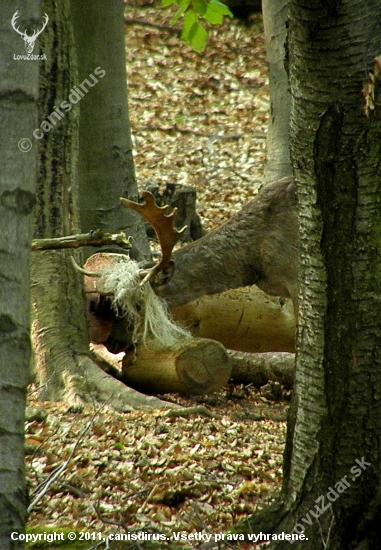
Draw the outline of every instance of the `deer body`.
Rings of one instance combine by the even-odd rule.
[[[151,282],[156,294],[165,298],[170,309],[183,305],[203,295],[220,293],[228,289],[247,286],[255,284],[267,294],[292,298],[295,308],[297,293],[297,236],[298,228],[295,189],[293,178],[284,178],[268,185],[239,212],[224,224],[198,240],[174,252],[172,256],[175,266],[173,275],[165,282],[160,281],[160,276],[155,277]]]
[[[217,294],[226,290],[255,284],[268,294],[292,299],[295,313],[297,318],[297,258],[298,236],[297,204],[293,177],[289,177],[266,185],[255,198],[245,205],[243,209],[222,225],[198,240],[174,252],[171,259],[172,248],[181,234],[172,227],[174,212],[167,217],[164,207],[156,207],[151,194],[143,193],[146,202],[141,204],[122,199],[123,204],[137,211],[154,226],[163,251],[161,260],[148,270],[142,269],[140,273],[142,284],[151,284],[156,294],[164,298],[170,309],[183,305],[205,295]],[[116,315],[108,296],[94,301],[94,293],[90,299],[89,317],[93,340],[104,343],[112,353],[127,349],[131,344],[130,319]],[[83,272],[87,275],[99,276],[99,272],[91,273]],[[106,334],[101,338],[97,337],[99,330]],[[97,268],[102,267],[103,258]]]

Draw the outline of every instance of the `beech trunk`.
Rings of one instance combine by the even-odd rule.
[[[381,38],[381,6],[378,0],[371,0],[365,4],[352,0],[333,2],[290,0],[289,6],[290,85],[292,98],[291,119],[291,147],[299,205],[300,287],[295,390],[289,416],[282,495],[275,504],[246,521],[242,527],[247,532],[289,533],[304,534],[304,540],[296,544],[307,550],[358,550],[379,548],[381,458],[380,454],[381,406],[376,396],[381,392],[381,288],[380,269],[381,247],[380,229],[381,223],[381,91],[380,66]],[[283,550],[286,542],[273,540],[269,548]]]
[[[0,49],[0,147],[1,170],[0,177],[0,217],[1,221],[0,240],[0,549],[5,550],[20,550],[25,546],[22,540],[12,540],[11,534],[15,532],[22,536],[25,530],[28,501],[24,462],[24,416],[26,397],[26,388],[29,381],[29,365],[31,349],[30,338],[30,290],[29,285],[30,263],[30,244],[32,236],[32,218],[35,201],[37,170],[37,153],[32,133],[38,124],[38,62],[16,60],[13,56],[26,55],[25,44],[21,37],[12,29],[11,21],[18,7],[20,20],[17,24],[29,28],[42,24],[40,5],[22,0],[16,6],[12,0],[5,0],[2,4],[0,27],[2,45]],[[38,43],[35,43],[35,53],[39,52]]]

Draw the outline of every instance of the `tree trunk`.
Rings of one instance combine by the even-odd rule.
[[[77,120],[78,106],[74,96],[74,101],[69,100],[77,79],[73,69],[74,45],[69,20],[69,0],[57,3],[53,0],[47,0],[43,5],[43,11],[47,12],[52,24],[43,37],[44,50],[51,52],[44,64],[43,74],[47,75],[40,87],[41,120],[48,120],[54,105],[60,105],[65,101],[70,101],[72,108],[49,132],[45,132],[39,142],[40,163],[35,228],[35,236],[39,238],[57,237],[74,233],[80,227],[76,215],[77,191],[76,167],[78,144]],[[33,338],[35,346],[35,356],[41,390],[40,399],[65,399],[70,404],[79,405],[86,392],[79,368],[79,357],[86,355],[86,321],[82,312],[74,304],[80,305],[83,300],[81,288],[69,262],[69,251],[46,251],[33,255],[32,270],[32,291],[34,316],[33,327]]]
[[[2,167],[0,177],[0,217],[1,221],[0,242],[0,458],[0,546],[3,550],[24,548],[23,541],[11,539],[11,533],[24,534],[28,502],[24,466],[24,415],[27,385],[29,380],[30,340],[29,278],[30,264],[30,245],[32,234],[32,212],[35,201],[37,166],[37,154],[32,141],[32,132],[37,127],[38,61],[16,61],[14,55],[25,55],[25,45],[19,34],[12,29],[10,23],[16,10],[14,2],[7,0],[2,3],[2,16],[0,26],[2,45],[0,52],[1,81],[0,104],[0,155]],[[39,6],[22,1],[17,4],[22,27],[30,29],[41,24],[41,14]]]
[[[374,65],[374,58],[381,52],[381,6],[378,0],[370,0],[366,5],[352,0],[324,5],[317,0],[308,3],[290,0],[290,76],[292,99],[291,124],[292,150],[300,208],[300,297],[295,397],[289,420],[281,501],[248,522],[250,530],[258,532],[265,526],[270,532],[305,533],[303,548],[317,550],[325,548],[332,550],[377,548],[379,544],[381,463],[379,437],[381,426],[381,406],[376,397],[381,391],[381,319],[380,280],[381,167],[381,102],[380,59]],[[284,541],[271,543],[271,548],[284,549]]]
[[[72,2],[71,9],[78,64],[78,82],[83,84],[82,89],[88,91],[81,100],[80,107],[78,171],[80,220],[82,230],[87,232],[98,228],[104,231],[118,232],[122,230],[134,237],[134,242],[141,253],[148,259],[150,255],[148,243],[145,233],[143,220],[133,212],[121,205],[120,196],[136,200],[138,195],[132,151],[132,144],[128,112],[126,74],[124,22],[123,17],[125,3],[121,0],[109,2],[86,0],[81,2]],[[96,76],[95,81],[91,78],[98,66],[103,77]],[[93,253],[89,248],[86,257]]]
[[[287,28],[288,6],[287,0],[263,0],[262,4],[263,20],[265,34],[266,56],[268,64],[270,97],[270,112],[266,142],[266,153],[265,176],[267,183],[293,174],[290,154],[289,141],[290,119],[290,109],[291,99],[289,89],[289,82],[287,70],[288,57],[287,52]]]
[[[82,285],[82,277],[75,273],[70,261],[70,254],[81,264],[80,253],[62,250],[37,252],[33,255],[32,280],[34,320],[33,325],[33,337],[41,399],[62,400],[73,407],[81,407],[84,402],[110,401],[113,407],[120,410],[129,410],[139,403],[142,408],[150,407],[150,403],[137,393],[132,403],[131,391],[120,382],[101,372],[89,354],[89,337]],[[43,5],[43,12],[47,12],[52,23],[43,35],[44,51],[51,52],[43,66],[43,78],[40,91],[41,119],[47,121],[53,107],[70,101],[71,108],[50,130],[43,132],[39,142],[40,163],[35,230],[35,237],[45,238],[69,235],[79,230],[78,202],[78,181],[76,168],[78,148],[78,108],[80,103],[74,89],[78,83],[75,67],[75,49],[70,23],[69,1],[59,2],[48,0]]]

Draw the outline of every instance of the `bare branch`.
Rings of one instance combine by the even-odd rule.
[[[110,246],[114,245],[126,249],[131,248],[130,237],[128,237],[122,232],[117,234],[105,233],[99,230],[95,230],[85,234],[70,235],[65,237],[46,239],[33,239],[31,247],[32,251],[49,250],[56,249],[77,248],[85,246],[92,246],[96,247],[103,246]]]

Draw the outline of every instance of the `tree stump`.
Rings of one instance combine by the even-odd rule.
[[[196,191],[194,187],[188,185],[169,183],[161,194],[158,186],[150,186],[147,190],[151,192],[155,199],[156,203],[160,206],[169,205],[168,212],[177,207],[177,214],[174,221],[175,228],[179,230],[185,226],[187,227],[182,234],[180,240],[184,242],[194,241],[202,237],[204,233],[199,215],[196,212]],[[147,223],[147,235],[151,238],[156,238],[155,232],[151,226]]]

